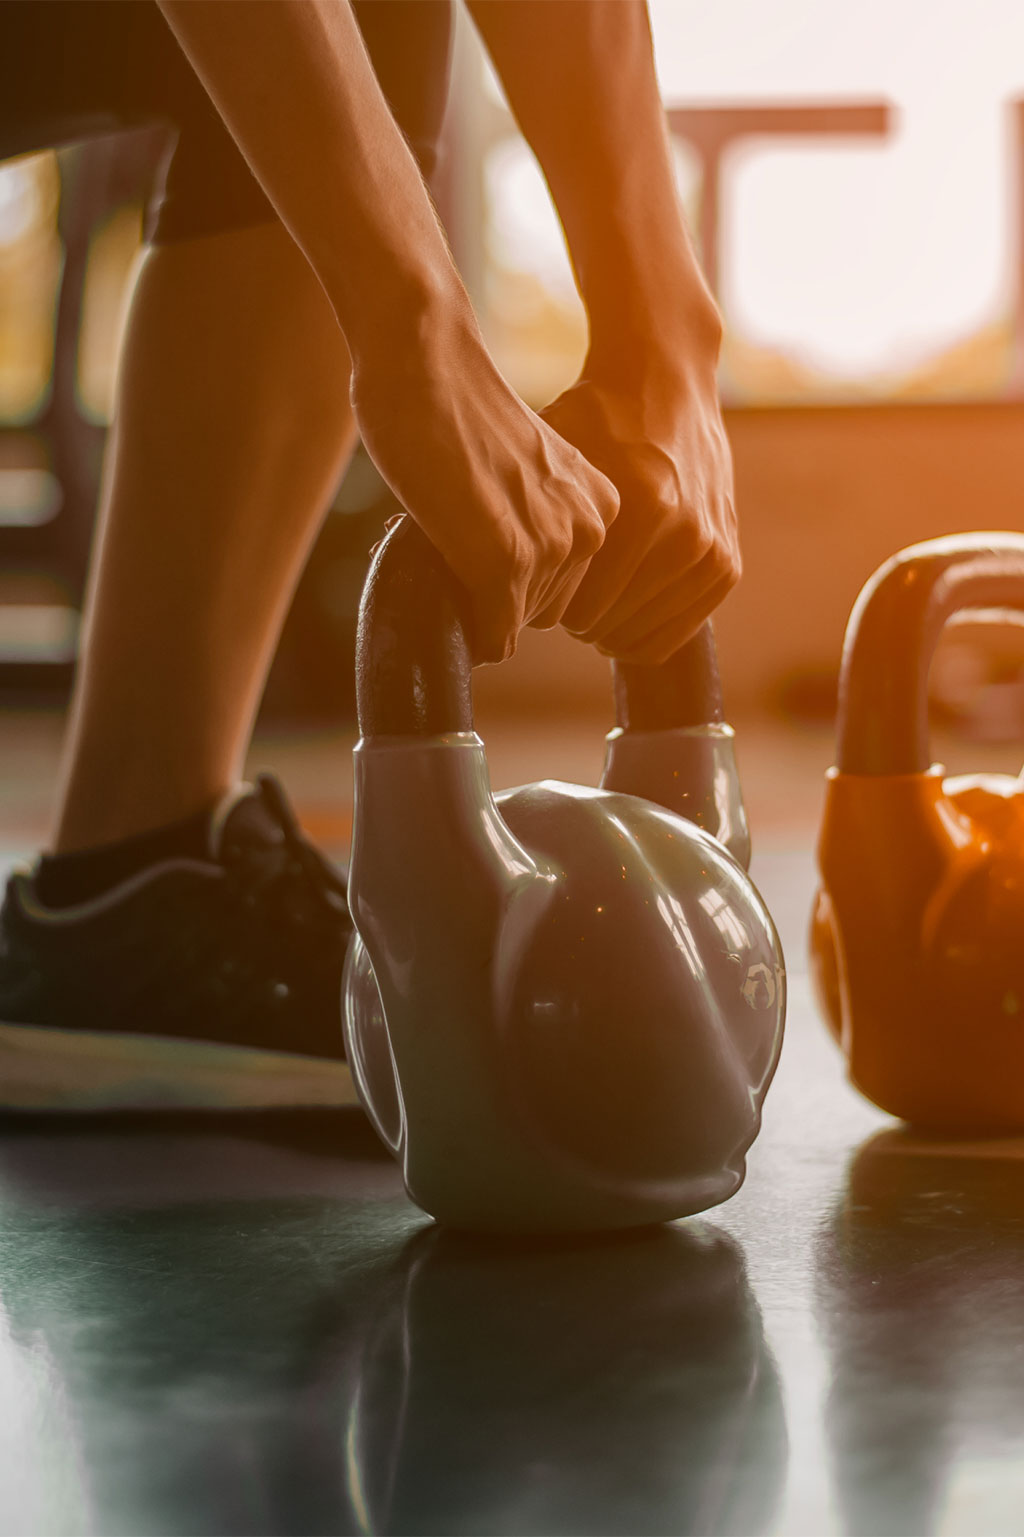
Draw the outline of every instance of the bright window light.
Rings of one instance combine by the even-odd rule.
[[[894,106],[894,126],[886,140],[749,140],[724,165],[721,188],[721,295],[729,326],[745,344],[778,352],[839,385],[873,378],[878,388],[901,389],[921,370],[939,370],[946,353],[954,393],[957,366],[968,394],[970,378],[997,378],[962,353],[1003,343],[1008,355],[1018,296],[1017,206],[1024,198],[1024,171],[1015,166],[1009,102],[1024,97],[1024,7],[1015,0],[865,0],[853,7],[834,0],[715,0],[650,0],[662,94],[668,104],[699,105],[887,100]]]

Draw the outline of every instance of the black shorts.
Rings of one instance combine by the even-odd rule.
[[[161,243],[277,220],[277,216],[153,0],[0,0],[0,159],[119,130],[165,124],[169,136],[150,200],[147,237]],[[433,168],[446,100],[451,27],[451,0],[355,0],[355,10],[384,92],[426,175]]]

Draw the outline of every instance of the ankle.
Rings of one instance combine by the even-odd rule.
[[[41,855],[35,881],[38,898],[44,906],[55,909],[71,907],[96,899],[154,865],[172,860],[208,861],[210,857],[210,824],[213,807],[207,806],[197,814],[150,830],[85,848]]]

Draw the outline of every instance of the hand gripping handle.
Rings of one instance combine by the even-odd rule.
[[[412,519],[407,516],[385,536],[370,567],[360,606],[356,648],[357,711],[361,736],[430,736],[473,731],[472,692],[467,595],[444,561]],[[711,627],[705,624],[694,639],[661,668],[612,663],[617,727],[630,732],[664,731],[722,721],[721,693]]]

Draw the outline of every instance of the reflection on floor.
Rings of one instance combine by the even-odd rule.
[[[851,1092],[810,1000],[801,939],[813,882],[809,796],[829,753],[825,738],[783,739],[766,730],[744,741],[754,825],[762,831],[757,877],[782,929],[793,977],[788,1041],[744,1190],[708,1217],[632,1238],[563,1244],[491,1244],[441,1234],[403,1198],[399,1177],[357,1112],[217,1121],[59,1123],[8,1119],[0,1137],[0,1533],[483,1533],[1010,1534],[1024,1531],[1024,1147],[930,1147],[903,1134]],[[344,757],[339,743],[265,744],[306,807],[341,827],[345,805],[324,764]],[[564,732],[497,741],[495,780],[583,770],[592,742],[575,748]],[[8,765],[2,843],[25,850],[43,834],[6,811],[43,799],[27,777],[33,751],[24,739],[23,778]]]

